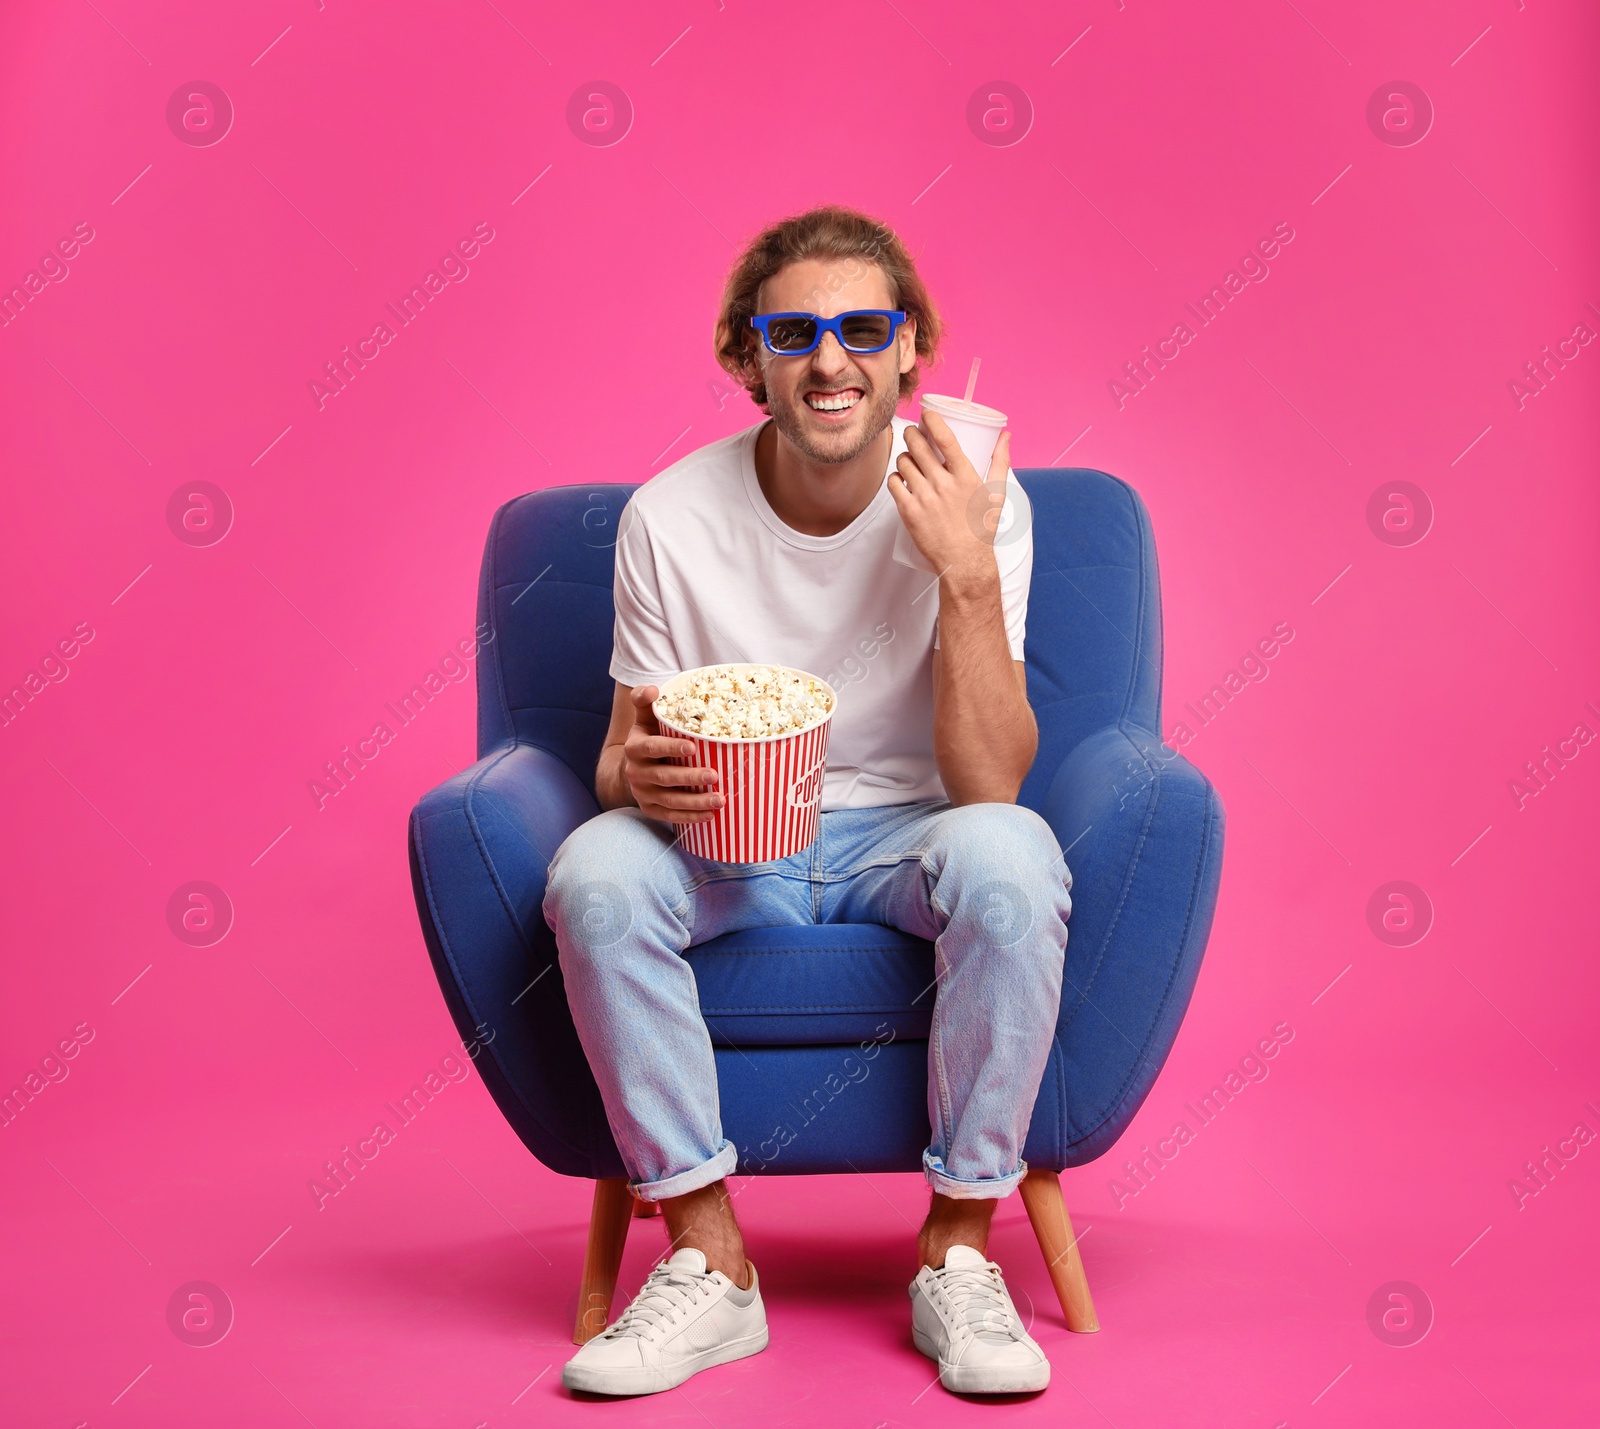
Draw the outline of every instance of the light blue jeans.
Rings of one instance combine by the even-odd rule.
[[[570,1008],[634,1192],[647,1201],[679,1196],[733,1173],[737,1150],[722,1134],[713,1050],[685,949],[734,930],[794,924],[879,922],[934,942],[936,987],[929,1046],[928,1109],[933,1138],[922,1159],[928,1184],[947,1197],[996,1198],[1011,1193],[1027,1169],[1020,1155],[1058,1020],[1072,879],[1052,830],[1038,814],[1022,806],[993,803],[954,806],[943,801],[823,812],[814,845],[787,859],[757,864],[723,864],[685,852],[673,828],[629,807],[604,812],[575,829],[552,860],[543,911],[556,939]]]

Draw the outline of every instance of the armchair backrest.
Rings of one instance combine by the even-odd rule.
[[[512,741],[536,745],[562,760],[585,785],[590,785],[612,706],[613,552],[620,514],[637,485],[580,485],[549,488],[518,497],[500,507],[491,523],[480,578],[478,621],[495,633],[481,648],[478,671],[478,755]],[[1084,468],[1036,468],[1016,471],[1032,505],[1035,549],[1026,638],[1029,692],[1040,730],[1040,750],[1019,801],[1037,809],[1063,757],[1088,733],[1122,721],[1158,733],[1162,658],[1159,583],[1149,515],[1134,489],[1106,473]]]
[[[609,673],[614,621],[613,556],[620,516],[637,484],[554,486],[512,499],[497,510],[488,533],[479,584],[478,625],[493,630],[494,640],[482,645],[477,669],[479,758],[511,741],[537,745],[561,760],[590,789],[612,706],[614,683]]]
[[[1025,646],[1029,696],[1039,727],[1039,749],[1018,801],[1038,809],[1060,764],[1087,734],[1125,723],[1159,735],[1162,668],[1162,623],[1157,559],[1149,515],[1136,490],[1118,478],[1087,468],[1037,468],[1016,471],[1033,508],[1034,563],[1030,588]]]

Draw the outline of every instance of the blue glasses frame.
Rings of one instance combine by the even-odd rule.
[[[832,332],[840,346],[851,353],[867,353],[881,351],[893,344],[899,328],[909,315],[903,310],[852,310],[827,319],[808,312],[782,312],[751,316],[750,324],[760,332],[768,351],[780,356],[803,356],[815,351],[826,333]],[[887,317],[890,321],[889,335],[884,342],[868,347],[854,346],[846,340],[842,325],[846,319],[863,316]],[[773,347],[768,325],[779,319],[806,319],[815,325],[813,341],[805,349]]]

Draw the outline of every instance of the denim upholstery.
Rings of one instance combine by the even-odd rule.
[[[1210,780],[1160,741],[1161,623],[1156,555],[1147,510],[1131,486],[1098,470],[1042,468],[1017,471],[1033,506],[1035,554],[1026,639],[1029,696],[1039,724],[1040,748],[1019,800],[1044,815],[1069,857],[1073,901],[1060,1020],[1024,1154],[1030,1164],[1057,1170],[1090,1161],[1111,1147],[1150,1091],[1188,1005],[1212,922],[1222,865],[1225,813]],[[412,813],[409,843],[414,890],[426,942],[450,1012],[463,1039],[483,1044],[476,1066],[510,1124],[539,1160],[558,1172],[597,1178],[625,1174],[568,1010],[555,946],[540,910],[549,862],[569,831],[597,812],[592,775],[611,711],[612,569],[617,520],[635,486],[602,485],[549,488],[508,501],[493,517],[481,571],[478,619],[487,634],[478,659],[478,763],[424,795]],[[740,1151],[740,1172],[919,1171],[927,1139],[926,1056],[932,945],[876,924],[775,928],[734,933],[689,951],[716,1051],[724,1132]]]

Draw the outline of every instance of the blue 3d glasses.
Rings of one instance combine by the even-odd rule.
[[[825,333],[832,332],[842,347],[853,353],[868,353],[884,350],[893,341],[898,328],[907,318],[906,311],[855,310],[827,318],[804,312],[775,313],[751,316],[750,324],[761,332],[766,348],[775,354],[791,356],[805,355],[815,350]]]

